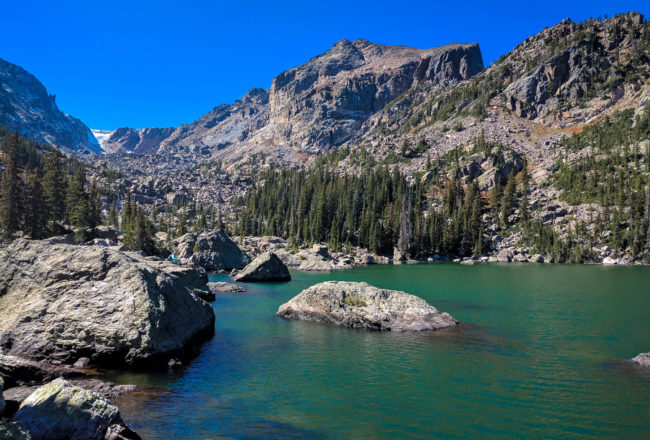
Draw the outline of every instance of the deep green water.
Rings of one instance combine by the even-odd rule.
[[[650,438],[650,374],[618,361],[650,349],[650,268],[552,265],[468,265],[443,264],[376,266],[325,274],[292,273],[293,282],[281,284],[248,284],[246,293],[220,295],[214,303],[217,320],[215,337],[182,373],[153,375],[121,374],[114,380],[163,388],[167,391],[145,396],[135,394],[118,399],[125,420],[146,439],[276,438],[417,439],[535,439]],[[403,290],[423,298],[465,323],[455,329],[415,334],[370,332],[310,323],[285,321],[273,316],[279,305],[314,283],[330,279],[364,281],[382,287]]]

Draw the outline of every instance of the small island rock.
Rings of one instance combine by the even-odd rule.
[[[235,274],[233,278],[237,281],[246,282],[271,281],[290,281],[291,277],[287,268],[277,255],[272,252],[267,252],[257,257],[241,271]]]
[[[280,306],[277,315],[282,318],[315,321],[356,328],[364,328],[377,330],[414,331],[435,330],[456,325],[457,321],[449,314],[441,312],[421,298],[404,292],[377,288],[366,283],[328,281],[317,284],[306,289],[286,303]]]
[[[650,352],[646,352],[648,353],[642,353],[635,357],[631,359],[631,362],[637,364],[642,367],[650,368]]]

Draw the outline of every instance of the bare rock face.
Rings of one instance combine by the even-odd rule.
[[[214,313],[210,305],[195,295],[192,279],[201,277],[196,271],[161,262],[158,266],[110,248],[95,246],[77,246],[19,239],[0,251],[0,257],[4,263],[0,267],[0,344],[5,354],[36,360],[58,361],[71,364],[81,357],[88,357],[95,365],[156,367],[165,364],[169,358],[191,355],[199,342],[213,333]]]
[[[272,252],[267,252],[257,257],[240,272],[234,276],[235,281],[246,282],[273,281],[290,281],[291,277],[287,268],[277,255]]]
[[[312,286],[279,307],[277,316],[284,318],[323,322],[335,325],[376,330],[413,331],[435,330],[456,325],[457,321],[450,314],[442,313],[422,299],[404,292],[377,288],[366,283],[344,282],[329,281]]]
[[[103,440],[107,430],[113,425],[123,425],[118,408],[98,393],[80,388],[69,383],[63,379],[57,379],[36,389],[22,404],[12,420],[28,432],[33,440]]]
[[[102,152],[99,143],[86,125],[78,119],[64,113],[57,107],[54,95],[49,95],[44,87],[37,78],[20,67],[4,60],[0,59],[0,126],[6,126],[35,141],[52,145],[58,145],[75,151],[88,150],[95,152]]]
[[[631,359],[631,363],[632,362],[642,367],[650,368],[650,352],[646,353],[642,353],[635,357]]]
[[[366,40],[341,40],[325,53],[314,58],[305,64],[282,73],[274,79],[270,94],[270,118],[277,142],[285,142],[311,152],[316,152],[340,145],[351,137],[364,121],[408,89],[424,81],[439,84],[450,84],[472,77],[484,68],[478,44],[455,44],[424,50],[405,47],[374,44]]]
[[[209,157],[213,152],[222,150],[247,139],[254,133],[268,123],[268,112],[269,92],[263,89],[255,88],[250,90],[245,96],[231,104],[219,105],[193,123],[181,125],[167,138],[160,145],[159,152],[164,154],[175,153],[191,154],[198,157],[205,156]]]
[[[250,262],[250,258],[243,252],[239,248],[223,231],[204,229],[197,234],[191,233],[185,234],[176,241],[177,245],[176,255],[184,261],[188,262],[193,257],[195,263],[210,271],[242,269]]]

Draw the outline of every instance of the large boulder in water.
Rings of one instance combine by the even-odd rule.
[[[646,352],[648,353],[642,353],[635,357],[630,360],[632,362],[642,367],[650,368],[650,352]]]
[[[244,268],[250,261],[250,258],[222,231],[205,229],[196,234],[192,233],[187,233],[176,240],[176,255],[184,261],[188,261],[193,257],[194,262],[209,271],[240,269]]]
[[[123,425],[119,409],[104,397],[97,393],[72,385],[63,379],[59,378],[35,390],[22,404],[12,420],[28,432],[33,440],[102,440],[111,426],[116,425]]]
[[[435,330],[456,325],[457,321],[449,314],[440,312],[434,307],[419,297],[400,291],[381,289],[365,283],[329,281],[317,284],[306,289],[286,303],[280,306],[277,315],[283,318],[315,321],[356,328],[364,328],[377,330],[414,331]]]
[[[210,305],[198,297],[194,292],[204,279],[198,272],[169,263],[146,261],[136,256],[105,247],[68,245],[18,239],[0,252],[0,344],[5,354],[36,360],[58,361],[71,364],[81,357],[88,357],[95,365],[150,367],[166,366],[168,360],[192,354],[199,343],[214,332],[214,312]]]
[[[236,281],[247,282],[276,281],[290,281],[291,277],[287,268],[277,255],[271,252],[267,252],[257,257],[240,272],[233,277]]]

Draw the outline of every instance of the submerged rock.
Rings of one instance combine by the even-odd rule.
[[[642,367],[645,367],[650,368],[650,352],[646,352],[648,353],[642,353],[635,357],[630,360],[632,362]]]
[[[80,388],[69,383],[63,379],[59,378],[35,390],[22,404],[12,420],[28,431],[34,440],[56,440],[60,439],[73,440],[102,440],[110,425],[123,425],[118,408],[98,393]]]
[[[284,318],[323,322],[348,327],[398,331],[419,331],[439,329],[456,325],[457,321],[449,314],[441,312],[421,298],[404,292],[377,288],[366,283],[328,281],[312,286],[279,307],[277,316]]]
[[[213,294],[218,293],[239,293],[245,291],[244,287],[236,284],[225,282],[208,282],[208,287]]]
[[[240,269],[244,268],[250,261],[250,258],[243,252],[239,248],[223,231],[204,229],[197,234],[189,233],[182,236],[177,240],[177,246],[176,255],[183,261],[189,263],[193,262],[203,267],[209,271]]]
[[[0,252],[0,286],[0,344],[6,354],[37,360],[47,359],[52,362],[73,363],[81,357],[87,357],[97,366],[142,366],[163,368],[169,358],[192,354],[198,343],[213,333],[214,313],[210,305],[195,295],[191,280],[200,277],[196,271],[161,262],[158,266],[110,248],[91,246],[76,246],[18,239]],[[27,370],[33,370],[35,365],[26,365]]]
[[[267,252],[257,257],[241,271],[233,276],[236,281],[246,282],[267,281],[290,281],[291,277],[287,268],[274,252]]]
[[[11,423],[0,421],[0,439],[5,440],[31,440],[29,433],[25,430],[17,423]]]

